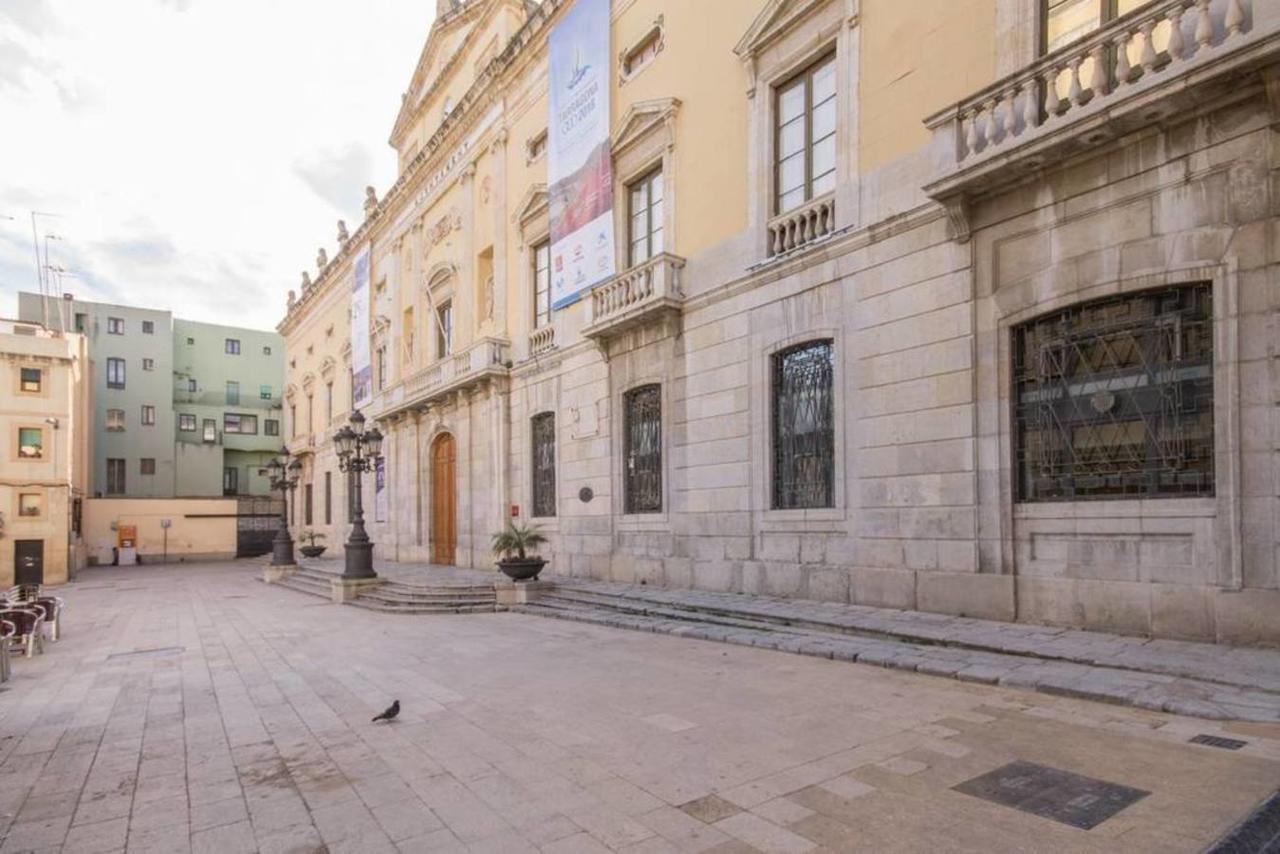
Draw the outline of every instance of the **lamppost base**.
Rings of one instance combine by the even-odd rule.
[[[294,544],[292,539],[282,539],[278,537],[273,541],[272,557],[271,566],[291,566],[295,564],[294,553]]]
[[[354,542],[348,541],[345,545],[345,557],[344,570],[341,577],[348,580],[371,579],[379,577],[373,568],[373,542]]]

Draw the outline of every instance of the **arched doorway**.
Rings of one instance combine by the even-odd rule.
[[[452,435],[445,433],[436,438],[431,446],[431,562],[436,564],[451,565],[455,563],[457,538],[456,519],[456,461],[455,442]]]

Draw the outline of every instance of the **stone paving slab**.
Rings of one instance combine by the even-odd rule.
[[[630,851],[906,850],[1197,851],[1211,843],[1272,792],[1280,772],[1280,725],[1213,722],[813,658],[511,614],[425,616],[399,619],[315,600],[256,582],[257,562],[93,569],[59,592],[68,602],[65,637],[36,659],[14,661],[14,679],[0,687],[0,854],[19,851]],[[953,788],[1018,758],[1153,793],[1087,832],[961,794]],[[1202,732],[1246,741],[1238,752],[1187,743]],[[369,722],[392,696],[405,709],[394,725]],[[709,627],[766,644],[765,633],[736,627]],[[685,620],[668,620],[668,629],[701,629]]]
[[[1053,642],[1058,635],[1037,626],[1018,634],[1019,626],[987,622],[989,631],[1018,635],[1017,653],[1004,652],[1011,644],[983,647],[969,645],[976,636],[962,624],[959,635],[971,639],[954,646],[937,614],[920,621],[914,612],[887,612],[874,608],[875,635],[847,634],[868,624],[826,606],[816,618],[801,600],[760,600],[756,597],[661,589],[576,580],[558,582],[559,588],[592,595],[584,599],[560,601],[561,593],[516,609],[528,613],[621,628],[667,633],[922,673],[1219,720],[1280,722],[1280,693],[1249,685],[1245,677],[1215,669],[1211,680],[1172,674],[1205,673],[1202,663],[1216,650],[1224,669],[1236,653],[1248,653],[1255,667],[1280,659],[1280,652],[1212,647],[1185,655],[1181,647],[1157,646],[1142,657],[1067,656],[1069,652]],[[1142,639],[1102,635],[1092,647],[1110,644],[1118,648],[1144,643]],[[913,626],[922,622],[932,628],[925,643]],[[893,614],[902,614],[902,632],[894,631]],[[789,623],[759,621],[762,616]],[[1073,637],[1068,642],[1077,649],[1080,639]],[[1028,637],[1039,638],[1039,646],[1029,643]]]

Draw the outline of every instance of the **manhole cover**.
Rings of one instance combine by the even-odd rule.
[[[1205,745],[1230,750],[1237,750],[1247,745],[1247,741],[1224,737],[1205,734],[1200,734],[1189,739],[1190,743]]]
[[[957,791],[1085,830],[1095,827],[1151,793],[1026,761],[1016,761],[953,787]]]
[[[1205,854],[1280,854],[1280,793],[1276,793],[1266,800],[1241,822],[1206,850]]]
[[[135,650],[129,652],[117,653],[109,655],[109,659],[125,657],[170,655],[184,651],[185,647],[179,646],[174,647],[154,648],[147,649]]]

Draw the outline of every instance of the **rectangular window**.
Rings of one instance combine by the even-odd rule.
[[[557,511],[555,457],[555,413],[546,411],[531,418],[532,450],[531,466],[533,486],[532,503],[532,517],[554,517]]]
[[[154,405],[142,405],[141,410],[141,423],[145,426],[154,426],[156,421],[156,411]]]
[[[204,419],[202,425],[202,441],[206,443],[213,443],[217,442],[218,436],[217,424],[216,419]]]
[[[149,320],[143,320],[141,323],[141,327],[143,334],[154,334],[154,322]]]
[[[42,381],[42,373],[41,369],[35,368],[20,368],[20,391],[38,393],[41,391]]]
[[[85,313],[76,313],[74,323],[74,331],[81,334],[85,333],[88,327],[88,315]]]
[[[289,409],[290,417],[289,419],[291,431],[291,437],[296,437],[298,432],[298,428],[296,412],[296,404],[291,404]]]
[[[313,525],[313,485],[309,483],[304,486],[304,524],[308,526]]]
[[[776,90],[775,103],[775,214],[785,213],[834,189],[836,166],[836,63],[834,55],[829,55]]]
[[[324,520],[326,525],[332,524],[332,472],[326,471],[324,477]]]
[[[188,346],[193,346],[194,344],[194,338],[189,336],[186,340],[187,347]]]
[[[533,250],[534,315],[536,328],[548,325],[551,321],[550,276],[550,241],[543,241],[535,246]]]
[[[260,399],[265,400],[271,400],[273,396],[272,391],[272,385],[260,385]]]
[[[224,467],[224,473],[223,492],[224,496],[233,496],[238,494],[238,469],[234,467]]]
[[[452,307],[451,302],[447,301],[440,305],[437,311],[438,322],[437,327],[437,358],[443,358],[451,354],[452,350]]]
[[[154,371],[154,359],[150,358],[143,358],[142,363],[142,367],[144,371]]]
[[[1139,292],[1087,302],[1031,321],[1013,329],[1014,437],[1018,500],[1025,502],[1211,496],[1214,492],[1213,323],[1212,289],[1208,283]]]
[[[271,436],[279,436],[279,421],[276,419],[265,419],[264,422],[263,428],[264,435]]]
[[[106,419],[105,428],[107,431],[120,432],[125,430],[125,410],[117,408],[111,408],[106,411]]]
[[[192,414],[179,414],[179,430],[185,432],[195,432],[197,428],[196,421],[196,416]]]
[[[107,458],[106,463],[106,494],[111,495],[117,495],[124,494],[126,490],[126,460],[117,458]]]
[[[1150,0],[1044,0],[1041,19],[1043,23],[1041,35],[1041,49],[1046,53],[1083,38],[1110,21],[1139,7]],[[1089,79],[1082,70],[1082,79]]]
[[[662,459],[661,386],[654,384],[630,390],[624,397],[624,504],[626,514],[661,512],[663,504]]]
[[[229,405],[239,405],[240,399],[239,381],[226,381],[226,403]]]
[[[628,196],[629,265],[633,266],[643,263],[663,251],[663,173],[659,168],[629,186]]]
[[[123,318],[113,317],[108,317],[107,329],[108,334],[123,335],[125,323]]]
[[[772,412],[773,508],[778,509],[829,508],[834,506],[834,446],[833,362],[832,341],[825,340],[802,344],[782,351],[772,356]]]
[[[155,475],[156,471],[156,460],[153,458],[140,458],[140,475]]]
[[[237,339],[227,338],[225,340],[224,351],[226,354],[239,355],[241,350],[240,345],[240,341]]]
[[[663,47],[663,34],[661,28],[655,26],[643,39],[626,53],[622,60],[622,78],[629,78],[633,76],[659,54]]]
[[[333,383],[331,381],[326,384],[326,424],[332,422],[333,418]]]
[[[197,379],[192,378],[188,380],[188,391],[193,393],[198,391]]]
[[[387,365],[386,356],[386,348],[383,346],[378,348],[376,352],[377,368],[377,388],[380,390],[384,388],[386,384]]]
[[[256,415],[224,413],[224,432],[228,434],[252,434],[256,435],[258,431]]]
[[[272,353],[272,348],[269,346],[263,346],[262,351],[264,355],[270,356]]]
[[[43,432],[41,428],[18,428],[18,455],[20,459],[43,459]]]
[[[39,493],[19,493],[19,517],[38,517],[42,514],[43,500],[43,495]]]
[[[114,389],[125,389],[126,377],[125,359],[111,357],[107,359],[107,387]]]

